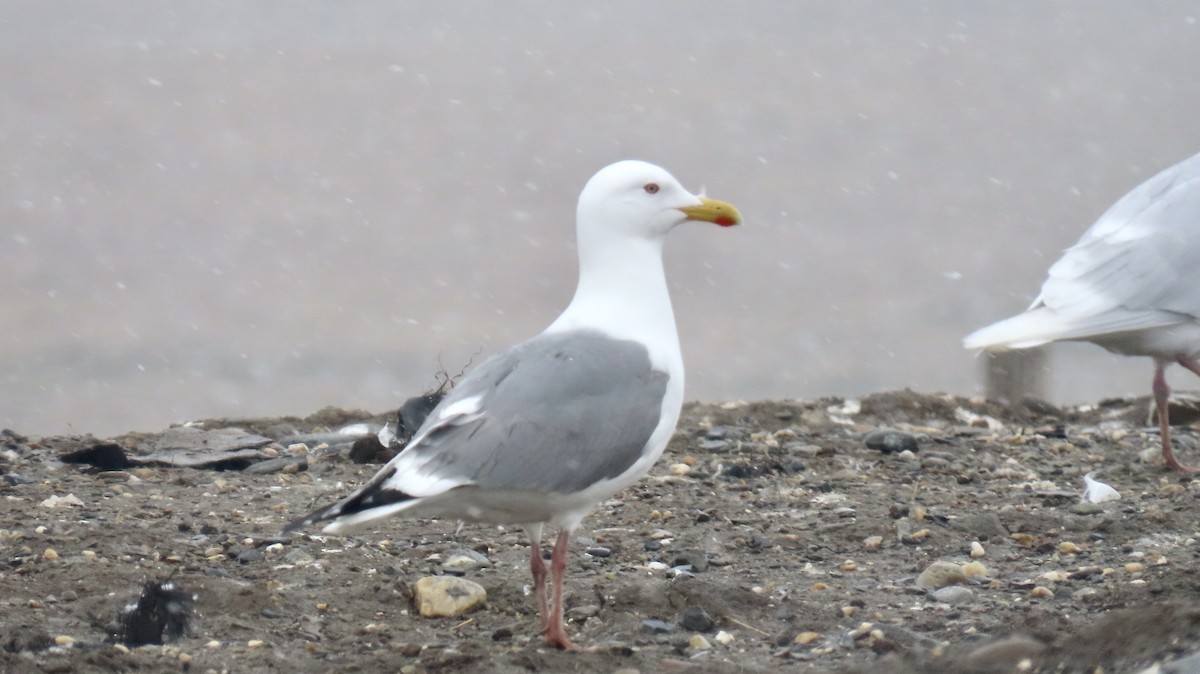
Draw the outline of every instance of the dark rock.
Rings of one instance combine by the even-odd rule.
[[[601,546],[594,546],[586,549],[584,554],[597,558],[606,558],[610,557],[612,553],[609,548]]]
[[[129,459],[123,447],[114,443],[102,443],[68,453],[59,458],[65,463],[92,465],[103,470],[120,470],[134,465]]]
[[[883,428],[872,431],[866,434],[863,439],[864,444],[869,448],[878,450],[886,454],[907,451],[918,452],[919,448],[916,436],[912,434],[892,429]]]
[[[683,629],[695,632],[708,632],[714,629],[716,623],[702,606],[692,605],[685,608],[682,612],[680,622]]]
[[[678,549],[674,554],[671,561],[671,565],[676,567],[686,565],[691,567],[693,571],[700,572],[706,571],[709,566],[709,561],[707,555],[704,551],[695,549]]]
[[[490,638],[494,641],[498,641],[511,639],[513,635],[513,631],[509,628],[505,627],[497,628],[492,634]]]
[[[254,548],[241,551],[236,557],[237,561],[244,564],[248,563],[261,561],[264,557],[263,553]]]
[[[349,457],[355,464],[364,464],[376,461],[377,456],[386,449],[375,434],[370,436],[362,437],[354,442],[349,452]]]
[[[725,438],[728,432],[726,427],[722,426],[714,426],[705,431],[705,438],[711,440],[720,440]]]

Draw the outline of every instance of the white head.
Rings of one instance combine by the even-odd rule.
[[[622,234],[644,239],[659,240],[674,227],[688,220],[711,222],[725,227],[741,223],[741,216],[732,205],[698,196],[689,192],[665,169],[642,161],[624,160],[603,168],[590,179],[580,195],[577,211],[577,219],[581,249],[595,237],[610,239]]]

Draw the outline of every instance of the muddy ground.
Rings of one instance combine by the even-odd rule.
[[[312,451],[304,463],[256,474],[228,462],[224,470],[138,465],[109,469],[59,461],[67,453],[101,444],[95,437],[37,438],[6,432],[0,462],[0,670],[7,672],[187,671],[192,672],[553,672],[766,671],[1077,672],[1197,671],[1172,662],[1200,653],[1200,480],[1166,471],[1153,460],[1158,437],[1146,425],[1146,400],[1108,401],[1089,408],[1062,410],[1036,403],[1008,406],[972,399],[898,392],[861,398],[689,406],[668,452],[645,480],[595,509],[575,537],[567,582],[569,628],[593,653],[560,653],[541,644],[529,589],[527,541],[519,530],[438,520],[393,521],[378,531],[353,538],[324,537],[314,530],[281,537],[281,526],[368,478],[379,464],[358,465],[333,449]],[[193,617],[179,640],[132,648],[111,643],[115,618],[145,582],[168,579],[195,596]],[[484,554],[491,566],[465,572],[489,593],[485,607],[460,618],[422,618],[412,609],[412,585],[461,549]],[[326,409],[310,418],[205,421],[200,428],[235,427],[275,439],[386,417]],[[935,597],[915,583],[921,571],[935,561],[982,564]],[[1097,504],[1080,502],[1086,472],[1118,489],[1121,499]],[[156,447],[150,435],[108,439],[134,458]],[[1181,426],[1178,447],[1183,460],[1200,463],[1195,432]],[[250,462],[289,450],[269,444]]]

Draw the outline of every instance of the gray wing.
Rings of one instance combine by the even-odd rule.
[[[483,488],[569,493],[581,490],[600,480],[620,475],[639,459],[648,440],[659,423],[668,374],[652,368],[646,348],[638,342],[612,339],[591,330],[536,337],[491,358],[472,371],[433,412],[410,446],[392,461],[398,468],[415,469],[432,481],[460,481]],[[470,412],[465,414],[445,413],[465,404]]]
[[[1155,175],[1114,204],[1052,268],[1035,306],[1044,304],[1060,315],[1086,322],[1091,317],[1102,318],[1111,312],[1114,328],[1127,329],[1171,322],[1171,317],[1163,312],[1200,316],[1200,154]]]

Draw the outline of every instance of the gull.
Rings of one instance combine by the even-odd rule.
[[[1163,460],[1168,468],[1186,473],[1197,469],[1178,462],[1172,450],[1168,414],[1169,387],[1164,374],[1166,366],[1176,362],[1200,376],[1200,233],[1200,153],[1150,178],[1111,206],[1051,268],[1039,295],[1026,312],[977,330],[963,339],[965,348],[1021,349],[1064,340],[1089,341],[1121,355],[1152,357],[1155,367],[1152,389],[1157,411]]]
[[[668,171],[646,162],[626,160],[605,167],[589,180],[579,197],[576,220],[579,280],[572,302],[541,334],[496,354],[468,373],[430,414],[405,448],[357,491],[290,524],[285,531],[324,522],[325,533],[345,534],[393,516],[455,518],[472,521],[523,526],[531,542],[530,568],[542,632],[549,645],[575,650],[563,626],[563,586],[570,536],[592,507],[640,479],[663,453],[676,427],[684,395],[684,370],[674,316],[663,268],[662,253],[666,234],[685,222],[707,222],[726,227],[741,223],[742,217],[733,205],[689,193]],[[548,572],[541,547],[544,526],[558,530]]]

